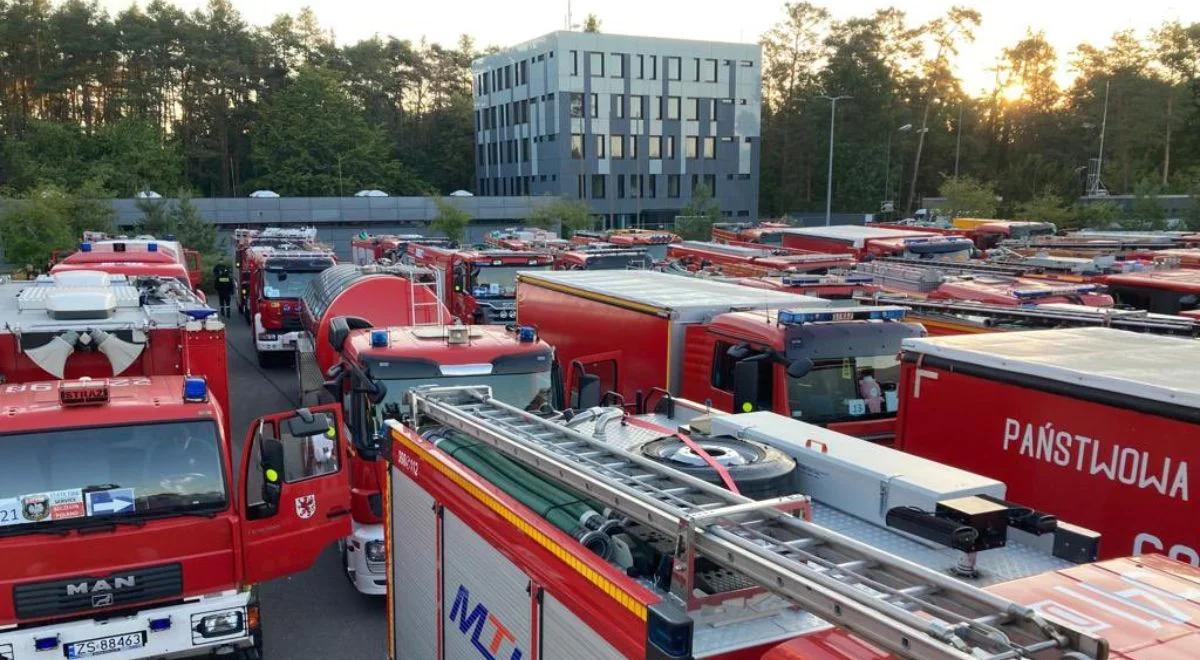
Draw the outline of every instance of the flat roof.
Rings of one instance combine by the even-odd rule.
[[[1013,373],[1030,375],[1058,382],[1083,386],[1130,396],[1200,409],[1200,381],[1195,377],[1200,363],[1200,343],[1195,340],[1093,327],[988,333],[903,340],[903,350]]]
[[[518,281],[548,286],[550,288],[579,290],[600,297],[651,307],[678,315],[701,313],[721,313],[730,311],[792,307],[828,307],[830,302],[820,298],[756,288],[698,278],[655,271],[625,270],[607,271],[521,271]]]
[[[819,238],[829,238],[853,242],[860,247],[863,241],[873,239],[887,239],[942,236],[933,232],[914,230],[907,230],[855,225],[834,225],[826,227],[814,227],[779,229],[780,233],[808,236]]]

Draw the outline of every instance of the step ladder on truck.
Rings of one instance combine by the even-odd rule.
[[[525,643],[583,658],[641,655],[648,657],[745,657],[802,634],[836,626],[897,656],[919,658],[1107,657],[1106,641],[1044,618],[1035,610],[808,520],[813,500],[795,493],[758,501],[626,449],[604,437],[603,426],[638,430],[644,423],[631,418],[604,426],[598,418],[593,433],[498,402],[486,387],[416,389],[409,393],[406,423],[387,421],[393,466],[389,469],[390,571],[396,582],[390,592],[392,657],[453,657],[463,638],[494,657],[520,657]],[[604,516],[591,516],[577,539],[586,546],[595,531],[612,526],[633,529],[666,551],[652,578],[633,576],[554,538],[559,531],[522,516],[489,488],[507,477],[485,480],[437,459],[444,446],[413,430],[431,424],[488,449],[481,464],[489,474],[507,460],[605,511]],[[962,550],[966,572],[972,569],[978,535],[934,514],[897,507],[878,512],[891,527]],[[982,501],[1014,528],[1043,526],[1047,517],[994,499]],[[748,628],[770,604],[763,597],[775,598],[806,620],[779,619],[769,629]],[[898,452],[770,413],[754,413],[869,447],[870,451]],[[1050,534],[1057,549],[1088,537],[1065,528]],[[450,505],[460,489],[484,505],[477,511]],[[530,574],[502,559],[508,542],[512,542]],[[567,573],[580,575],[577,586],[554,567],[532,577],[539,566],[561,563]],[[435,624],[440,634],[430,641],[412,632]],[[441,554],[422,549],[454,547],[456,556],[441,564]],[[706,626],[703,644],[696,619],[729,617]],[[574,504],[546,495],[550,512]],[[464,528],[502,537],[484,544]],[[606,614],[586,622],[575,608]],[[469,575],[484,570],[490,579],[471,582]]]

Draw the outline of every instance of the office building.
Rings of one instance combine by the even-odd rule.
[[[473,62],[476,138],[476,194],[494,196],[547,195],[586,200],[608,227],[669,225],[691,198],[694,189],[706,184],[725,217],[757,218],[760,149],[761,51],[759,45],[726,43],[558,31]]]

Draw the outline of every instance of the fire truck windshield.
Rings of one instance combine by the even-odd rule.
[[[376,407],[377,413],[382,413],[389,403],[394,403],[402,407],[406,406],[405,395],[411,388],[429,385],[448,387],[471,385],[491,387],[495,398],[510,405],[532,411],[540,410],[545,404],[551,403],[551,372],[547,370],[533,373],[496,374],[481,376],[446,376],[438,378],[394,379],[386,379],[382,381],[387,386],[387,394],[383,403]]]
[[[662,243],[657,244],[653,244],[645,245],[647,258],[648,259],[654,262],[665,261],[670,244]]]
[[[95,523],[224,510],[228,501],[216,426],[212,421],[191,421],[15,433],[0,436],[0,535],[47,528],[60,529]]]
[[[294,272],[267,270],[264,274],[263,297],[269,299],[277,299],[298,298],[302,297],[307,288],[309,283],[320,274],[316,271],[302,271]]]
[[[471,292],[476,298],[511,298],[516,296],[516,278],[518,272],[527,271],[548,270],[551,265],[509,265],[495,266],[482,264],[476,266]]]
[[[816,424],[876,418],[894,414],[898,406],[897,389],[900,372],[898,357],[894,354],[874,356],[862,356],[816,361],[809,373],[799,378],[788,377],[788,396],[790,413],[793,418]]]

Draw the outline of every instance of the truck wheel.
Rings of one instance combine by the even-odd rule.
[[[742,494],[755,499],[774,497],[792,492],[791,476],[796,466],[795,460],[775,448],[740,440],[729,436],[693,437],[693,439],[711,456],[724,466]],[[653,460],[705,481],[719,485],[723,483],[719,474],[700,457],[690,450],[679,438],[665,437],[648,442],[633,450]]]

